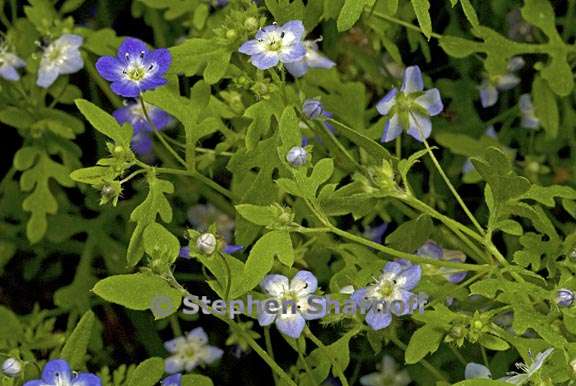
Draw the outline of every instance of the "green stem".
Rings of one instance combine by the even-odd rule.
[[[446,175],[425,138],[423,142],[433,163],[438,171],[451,192],[466,214],[481,235],[484,235],[484,230],[475,218],[462,199]]]
[[[272,360],[275,360],[272,342],[270,334],[270,326],[265,326],[264,329],[264,334],[266,350],[268,354]],[[277,384],[276,373],[274,372],[272,373],[274,381],[274,384]]]
[[[390,22],[400,25],[404,27],[424,34],[421,28],[417,26],[405,21],[392,16],[381,13],[377,11],[372,11],[371,14],[375,16]],[[437,33],[431,32],[430,36],[436,39],[442,38],[442,35]]]
[[[331,352],[326,347],[320,339],[319,339],[312,333],[310,329],[306,326],[304,331],[306,336],[321,350],[326,357],[328,357],[332,364],[333,369],[343,386],[349,386],[346,378],[336,359],[333,357]]]

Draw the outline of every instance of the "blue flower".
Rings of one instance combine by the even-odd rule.
[[[26,64],[23,60],[16,55],[8,51],[8,44],[3,42],[0,46],[0,77],[6,80],[12,81],[16,81],[20,79],[20,76],[17,69],[25,66]]]
[[[101,76],[112,83],[111,87],[113,92],[121,96],[128,97],[138,97],[140,93],[146,90],[154,89],[165,84],[167,81],[164,76],[170,65],[172,60],[170,52],[166,49],[162,48],[153,50],[149,50],[145,43],[139,39],[131,38],[126,38],[120,46],[116,57],[110,56],[101,57],[96,63],[96,67]]]
[[[359,306],[367,306],[368,311],[365,319],[367,324],[375,330],[379,330],[388,327],[392,320],[392,314],[399,316],[405,315],[413,311],[412,302],[416,295],[411,292],[419,283],[421,276],[421,270],[420,266],[411,264],[405,261],[398,260],[393,262],[388,262],[385,266],[382,273],[375,283],[367,287],[356,290],[350,298]],[[395,307],[397,303],[401,303],[402,307]]]
[[[574,304],[575,300],[575,295],[573,291],[569,289],[563,288],[558,290],[557,289],[555,300],[556,304],[561,307],[570,307]]]
[[[291,281],[285,276],[277,274],[267,275],[261,282],[260,287],[270,296],[265,302],[277,301],[278,307],[275,311],[269,308],[263,307],[259,310],[258,321],[261,326],[267,326],[275,322],[277,329],[282,333],[295,339],[300,336],[305,326],[306,320],[311,320],[318,319],[324,316],[325,312],[325,304],[322,304],[322,310],[312,309],[308,299],[318,289],[318,283],[316,278],[310,271],[298,271]],[[322,303],[322,298],[317,300]],[[282,307],[283,303],[286,307]]]
[[[505,74],[493,76],[484,80],[479,88],[481,104],[484,108],[492,106],[496,103],[498,99],[499,91],[504,91],[509,90],[515,87],[519,84],[521,79],[514,74],[523,67],[525,63],[521,57],[514,57],[508,62],[507,71]]]
[[[410,66],[405,69],[404,73],[403,82],[399,92],[395,87],[383,98],[379,101],[376,107],[379,113],[390,117],[386,122],[381,141],[388,142],[398,137],[404,129],[415,139],[422,142],[430,136],[432,126],[429,117],[437,115],[443,110],[443,103],[442,103],[439,90],[435,88],[423,92],[424,85],[422,75],[418,66]]]
[[[521,114],[521,127],[526,128],[535,129],[539,128],[540,122],[536,116],[535,111],[530,94],[521,94],[519,101],[519,107]]]
[[[182,374],[178,373],[167,377],[161,381],[161,386],[181,386],[181,382]]]
[[[308,160],[308,152],[304,147],[300,146],[295,146],[288,150],[286,157],[288,163],[295,167],[299,167],[305,165]]]
[[[152,141],[151,134],[153,129],[146,118],[144,112],[140,103],[130,103],[125,106],[114,111],[113,115],[120,124],[130,123],[134,130],[133,136],[131,142],[133,148],[136,153],[141,156],[149,156],[152,152]],[[172,122],[172,117],[167,113],[158,107],[145,103],[147,113],[151,121],[158,130],[162,130]]]
[[[298,20],[292,20],[281,26],[274,24],[264,27],[256,33],[255,39],[247,41],[239,48],[239,52],[251,56],[250,61],[253,65],[262,70],[271,68],[275,66],[280,62],[285,64],[292,63],[302,60],[306,54],[306,49],[302,41],[304,31],[304,27],[302,22]]]
[[[370,227],[365,230],[364,235],[372,241],[376,243],[378,243],[382,244],[383,242],[383,237],[388,227],[388,223],[382,223],[382,224],[375,227]]]
[[[38,72],[37,85],[43,88],[48,88],[55,82],[59,75],[70,74],[74,73],[83,68],[84,64],[79,48],[83,43],[83,39],[80,35],[64,34],[45,48],[40,61]]]
[[[443,260],[453,262],[465,262],[466,257],[462,252],[454,250],[448,250],[441,247],[432,240],[428,240],[415,252],[419,256],[428,257],[437,260]],[[467,272],[459,271],[449,268],[441,267],[437,269],[447,280],[453,283],[459,283],[467,276]]]
[[[492,375],[491,371],[486,366],[473,362],[471,362],[466,365],[465,370],[465,379],[491,379]]]
[[[337,64],[319,53],[317,42],[308,40],[303,42],[306,52],[303,58],[297,61],[289,63],[285,65],[287,71],[296,78],[301,77],[307,72],[309,68],[323,68],[328,69],[333,67]]]
[[[39,380],[28,381],[23,386],[101,386],[101,382],[100,378],[93,374],[89,373],[73,373],[68,363],[65,360],[58,359],[47,362],[42,372],[42,378]]]
[[[208,345],[208,337],[206,333],[201,327],[197,327],[188,333],[186,337],[181,336],[164,343],[164,347],[172,355],[165,359],[165,371],[170,374],[175,374],[184,371],[189,372],[198,366],[202,366],[210,364],[220,359],[223,354],[223,350],[214,346]]]

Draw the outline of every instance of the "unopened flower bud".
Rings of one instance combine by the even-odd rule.
[[[324,110],[323,106],[319,100],[315,99],[308,99],[304,101],[303,108],[303,112],[305,116],[309,119],[316,119],[323,115],[324,111]]]
[[[230,29],[226,31],[226,38],[229,40],[233,40],[237,38],[238,36],[237,31],[234,29]]]
[[[575,298],[574,292],[568,289],[559,289],[556,294],[556,296],[555,300],[557,305],[561,307],[570,307],[574,304]]]
[[[300,146],[293,146],[288,152],[286,156],[286,160],[293,166],[298,167],[303,165],[307,162],[308,158],[308,155],[307,150]]]
[[[103,197],[103,198],[110,199],[114,197],[116,193],[114,187],[113,187],[110,185],[106,185],[102,188],[101,193]]]
[[[8,358],[3,362],[2,367],[2,372],[6,375],[10,377],[15,377],[19,375],[22,369],[22,363],[18,360],[14,358]]]
[[[244,28],[249,31],[253,31],[257,29],[259,25],[258,24],[258,20],[254,17],[248,17],[244,22]]]
[[[215,251],[217,243],[216,237],[211,233],[203,233],[197,238],[196,242],[196,246],[199,250],[205,254],[210,255]]]

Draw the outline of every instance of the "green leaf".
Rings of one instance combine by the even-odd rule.
[[[60,354],[60,358],[64,359],[70,364],[71,368],[78,369],[83,367],[85,363],[85,357],[95,323],[95,314],[91,311],[87,311],[80,320],[74,329],[71,335],[67,338],[66,343]]]
[[[202,72],[205,80],[208,84],[213,84],[219,81],[226,73],[230,59],[232,53],[227,46],[220,45],[216,43],[211,39],[192,38],[185,41],[177,46],[170,48],[173,59],[173,63],[170,68],[170,72],[174,74],[182,73],[188,76],[196,75]]]
[[[108,167],[97,166],[94,166],[75,170],[70,175],[71,179],[77,182],[92,185],[98,185],[102,184],[105,176],[108,175],[109,169]]]
[[[0,340],[4,340],[17,339],[21,336],[23,332],[22,327],[18,318],[11,310],[4,306],[0,304],[0,319],[3,323],[0,323]]]
[[[537,185],[532,185],[528,191],[519,198],[523,200],[526,199],[534,200],[548,207],[555,207],[556,205],[555,199],[556,197],[565,199],[576,200],[576,190],[568,186],[554,185],[544,187]]]
[[[493,335],[487,334],[483,334],[479,339],[479,343],[483,346],[491,350],[500,351],[504,351],[509,349],[510,345],[504,340],[500,338]]]
[[[107,113],[103,110],[89,101],[82,99],[78,99],[74,102],[80,111],[91,124],[96,129],[103,134],[120,144],[129,145],[133,132],[132,128],[128,125],[120,126],[114,117]]]
[[[273,224],[278,221],[279,217],[282,213],[282,209],[278,206],[261,206],[249,204],[242,204],[240,205],[236,205],[235,207],[238,213],[243,217],[249,221],[255,224],[263,226],[268,226]]]
[[[161,379],[164,373],[164,363],[163,359],[159,358],[150,358],[139,364],[137,368],[132,372],[128,380],[127,386],[155,386]]]
[[[182,295],[180,291],[170,286],[168,282],[162,278],[152,273],[136,273],[134,274],[127,274],[110,276],[98,282],[94,287],[92,291],[105,300],[112,303],[118,304],[130,309],[142,311],[150,309],[154,312],[157,319],[168,316],[177,311],[180,305]]]
[[[148,178],[149,191],[147,197],[139,206],[135,208],[130,217],[131,222],[136,222],[136,227],[132,234],[128,248],[127,256],[128,264],[132,266],[136,265],[143,256],[144,252],[143,235],[144,231],[150,224],[155,223],[158,215],[164,222],[169,223],[172,221],[172,210],[169,202],[164,195],[174,193],[174,187],[171,182],[159,179],[155,175],[151,174]]]
[[[392,158],[389,152],[382,146],[378,143],[358,131],[352,129],[346,126],[335,120],[331,120],[330,123],[337,129],[338,133],[347,138],[351,141],[355,143],[366,150],[370,156],[374,157],[379,162],[384,159],[390,160]]]
[[[210,378],[207,377],[202,375],[192,374],[187,374],[182,377],[181,381],[181,385],[184,386],[213,386],[213,383]]]
[[[478,17],[474,8],[470,2],[470,0],[460,0],[460,3],[464,12],[465,16],[472,26],[474,28],[478,27],[480,24],[478,18]]]
[[[359,19],[364,9],[371,1],[369,0],[345,0],[344,4],[341,10],[337,20],[337,25],[338,31],[342,32],[350,29]]]
[[[414,219],[403,223],[393,232],[386,237],[386,243],[391,247],[395,249],[407,252],[412,253],[421,246],[429,239],[433,229],[433,224],[431,218],[427,215],[421,215]]]
[[[430,16],[429,11],[430,5],[429,0],[410,0],[423,34],[425,35],[428,40],[431,38],[432,32],[432,25]]]
[[[509,386],[510,384],[506,382],[496,380],[484,379],[470,379],[453,384],[453,386]]]
[[[424,325],[424,326],[415,331],[411,337],[405,352],[405,360],[407,364],[413,364],[418,362],[430,353],[434,353],[438,348],[444,337],[445,333],[442,329],[429,325]]]
[[[548,138],[552,139],[557,137],[559,126],[559,113],[555,95],[549,86],[548,82],[544,81],[541,77],[537,76],[532,85],[532,96],[534,103],[535,113],[546,133]]]
[[[177,238],[163,226],[157,223],[150,223],[145,229],[143,233],[144,249],[147,254],[155,260],[160,260],[168,264],[171,264],[178,258],[180,249],[180,244]]]

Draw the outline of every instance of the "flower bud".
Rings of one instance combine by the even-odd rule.
[[[244,28],[249,31],[253,31],[257,29],[259,26],[259,24],[257,18],[253,17],[249,17],[245,19],[244,24]]]
[[[108,200],[114,197],[116,193],[115,188],[110,185],[106,185],[102,188],[101,193],[102,197],[108,199]]]
[[[323,115],[324,111],[324,110],[323,106],[319,100],[315,99],[308,99],[304,101],[303,108],[303,112],[305,116],[309,119],[316,119]]]
[[[225,35],[228,40],[235,40],[238,36],[237,31],[234,29],[230,29],[226,31],[226,35]]]
[[[286,156],[286,160],[293,166],[298,167],[303,165],[307,162],[308,158],[308,155],[307,150],[300,146],[293,146],[288,152]]]
[[[568,289],[559,289],[556,294],[556,296],[555,301],[558,306],[563,307],[570,307],[574,304],[575,298],[574,292]]]
[[[22,369],[22,363],[18,360],[14,358],[8,358],[3,362],[2,367],[2,372],[6,375],[10,377],[15,377],[19,375]]]
[[[196,247],[203,253],[207,255],[211,255],[215,251],[217,243],[216,237],[211,233],[203,233],[197,238],[196,243]]]

